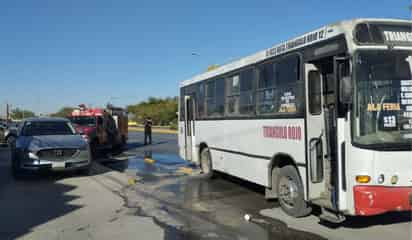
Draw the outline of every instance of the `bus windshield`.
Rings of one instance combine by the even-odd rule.
[[[412,51],[366,50],[364,51],[359,51],[356,56],[355,73],[355,93],[353,127],[353,134],[354,142],[362,145],[401,146],[412,144],[412,80],[411,76],[412,56]]]
[[[96,125],[96,119],[95,117],[85,116],[77,116],[75,117],[70,117],[70,121],[75,124],[79,126],[87,126],[92,127]]]

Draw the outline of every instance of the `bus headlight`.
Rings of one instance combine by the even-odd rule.
[[[357,176],[356,177],[356,182],[361,183],[369,183],[371,178],[369,177],[371,176],[365,175],[359,175]]]
[[[385,178],[383,174],[380,174],[377,181],[378,181],[379,184],[382,184],[383,183]]]

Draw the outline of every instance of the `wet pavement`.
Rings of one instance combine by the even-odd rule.
[[[155,137],[154,146],[143,146],[133,142],[133,137],[127,151],[120,155],[105,160],[104,164],[113,169],[124,172],[136,179],[136,184],[132,187],[128,188],[124,194],[127,207],[136,209],[136,215],[152,217],[165,231],[165,239],[323,239],[315,234],[293,230],[287,227],[285,223],[269,218],[262,217],[259,213],[262,209],[278,208],[278,203],[265,200],[263,187],[232,177],[220,174],[214,179],[203,178],[198,169],[177,156],[177,143],[174,136],[160,135]],[[245,214],[252,215],[252,220],[247,222],[244,218]],[[167,145],[174,145],[176,149],[171,151],[172,147]],[[151,158],[155,161],[146,161]],[[138,141],[138,135],[134,138]],[[182,168],[187,170],[182,172]]]

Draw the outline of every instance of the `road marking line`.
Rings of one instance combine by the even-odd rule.
[[[192,168],[185,167],[181,167],[176,171],[179,173],[183,173],[188,175],[192,174],[193,170]]]
[[[128,184],[131,185],[136,185],[136,179],[134,178],[128,178]]]
[[[154,164],[155,162],[155,160],[150,158],[144,158],[144,162],[150,164]]]

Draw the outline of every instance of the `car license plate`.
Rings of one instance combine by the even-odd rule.
[[[65,162],[53,162],[52,165],[53,168],[65,168]]]

